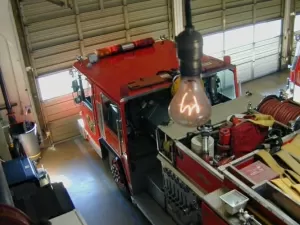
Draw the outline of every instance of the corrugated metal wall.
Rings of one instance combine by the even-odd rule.
[[[230,55],[233,63],[237,65],[238,77],[240,82],[244,82],[270,73],[279,69],[281,45],[281,19],[283,16],[283,0],[212,0],[208,1],[198,0],[192,1],[193,20],[196,28],[204,35],[204,49],[205,53],[221,58],[225,55]],[[276,20],[278,21],[267,23],[263,24],[263,22]],[[270,29],[275,29],[275,31],[269,32]]]
[[[172,18],[176,19],[172,14],[172,3],[177,0],[72,0],[72,9],[60,7],[44,0],[22,0],[20,6],[26,33],[26,37],[33,67],[37,77],[45,74],[70,68],[77,56],[90,53],[97,49],[105,46],[148,37],[153,37],[157,39],[161,36],[173,38]],[[281,38],[281,29],[279,24],[277,31],[268,36],[258,37],[255,32],[259,27],[259,22],[277,20],[281,22],[284,0],[192,0],[192,10],[194,26],[205,36],[204,48],[206,53],[218,57],[231,54],[233,62],[238,65],[239,81],[246,81],[278,69]],[[54,104],[49,99],[43,106],[45,116],[53,133],[58,133],[65,138],[70,129],[65,128],[70,125],[68,118],[75,118],[77,113],[70,115],[68,113],[75,110],[67,96],[61,96],[60,100],[66,104],[53,100]],[[66,113],[60,113],[60,117],[54,116],[59,106]],[[58,126],[61,133],[55,131]]]
[[[193,20],[197,29],[203,34],[211,33],[225,30],[237,27],[256,23],[258,22],[281,18],[282,14],[282,8],[283,0],[212,0],[208,1],[198,0],[192,0],[192,8]]]
[[[295,9],[296,13],[300,13],[300,0],[294,0],[296,1],[295,4]]]
[[[171,7],[170,0],[145,0],[141,1],[131,0],[124,1],[120,0],[74,0],[73,9],[60,7],[44,0],[26,0],[21,2],[21,9],[26,30],[29,49],[35,69],[38,75],[64,69],[71,67],[76,57],[80,55],[84,56],[98,48],[105,46],[151,36],[157,39],[161,36],[172,37]]]
[[[77,56],[81,55],[84,56],[98,48],[106,46],[147,37],[153,37],[158,40],[161,36],[172,38],[173,34],[172,23],[171,0],[72,0],[72,9],[58,6],[44,0],[25,0],[20,2],[20,7],[25,28],[28,47],[32,62],[37,78],[42,75],[71,68]],[[75,136],[79,133],[76,128],[76,120],[78,117],[79,108],[75,104],[71,95],[68,95],[42,101],[43,113],[54,142],[60,141]]]
[[[77,120],[79,117],[79,113],[80,109],[79,105],[75,104],[72,95],[61,96],[53,99],[44,101],[42,104],[43,110],[48,126],[48,128],[51,133],[51,138],[54,143],[79,135],[79,132],[77,126]]]

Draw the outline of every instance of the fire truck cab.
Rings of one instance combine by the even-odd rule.
[[[112,175],[116,183],[123,193],[131,198],[153,224],[180,224],[198,224],[201,220],[201,213],[200,209],[202,195],[219,187],[221,180],[218,173],[200,178],[195,184],[188,176],[199,176],[193,174],[192,167],[197,162],[206,163],[202,159],[193,157],[196,155],[184,152],[181,154],[172,147],[176,144],[182,145],[187,134],[199,133],[196,128],[187,128],[176,124],[170,120],[168,113],[168,106],[172,98],[178,74],[178,60],[176,56],[176,47],[174,42],[167,40],[155,42],[151,39],[145,39],[123,45],[119,45],[97,50],[97,57],[91,54],[85,61],[81,58],[75,63],[72,72],[74,77],[73,88],[77,95],[75,101],[81,106],[81,119],[79,123],[83,134],[102,158],[108,158]],[[202,60],[203,67],[202,78],[206,93],[212,105],[218,105],[239,97],[239,88],[237,80],[236,67],[230,63],[230,58],[225,56],[223,61],[209,56],[204,56]],[[213,123],[218,121],[217,117],[221,112],[213,109]],[[169,169],[177,160],[178,171]],[[182,149],[188,149],[185,145]]]

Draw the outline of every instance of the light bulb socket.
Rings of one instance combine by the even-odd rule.
[[[200,76],[202,69],[201,59],[203,55],[203,36],[192,27],[186,26],[184,31],[183,31],[176,37],[177,51],[177,56],[179,60],[181,77],[189,77]]]

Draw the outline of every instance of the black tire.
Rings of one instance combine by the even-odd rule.
[[[124,169],[120,158],[113,154],[114,153],[109,152],[108,157],[108,162],[110,171],[115,182],[118,188],[126,199],[130,200],[130,193]]]

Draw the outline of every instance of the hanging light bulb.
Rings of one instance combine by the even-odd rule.
[[[186,23],[185,30],[176,37],[177,51],[177,55],[179,59],[181,81],[179,89],[173,98],[169,106],[169,114],[173,121],[184,126],[195,127],[203,125],[209,121],[211,114],[211,105],[204,91],[200,81],[202,69],[201,59],[203,55],[203,39],[201,34],[194,29],[192,22],[190,0],[185,0],[185,7]]]
[[[211,106],[202,87],[200,80],[200,76],[196,77],[183,77],[181,80],[180,86],[176,94],[173,98],[169,107],[169,114],[172,119],[176,122],[184,126],[195,127],[205,124],[210,119],[211,111]]]

